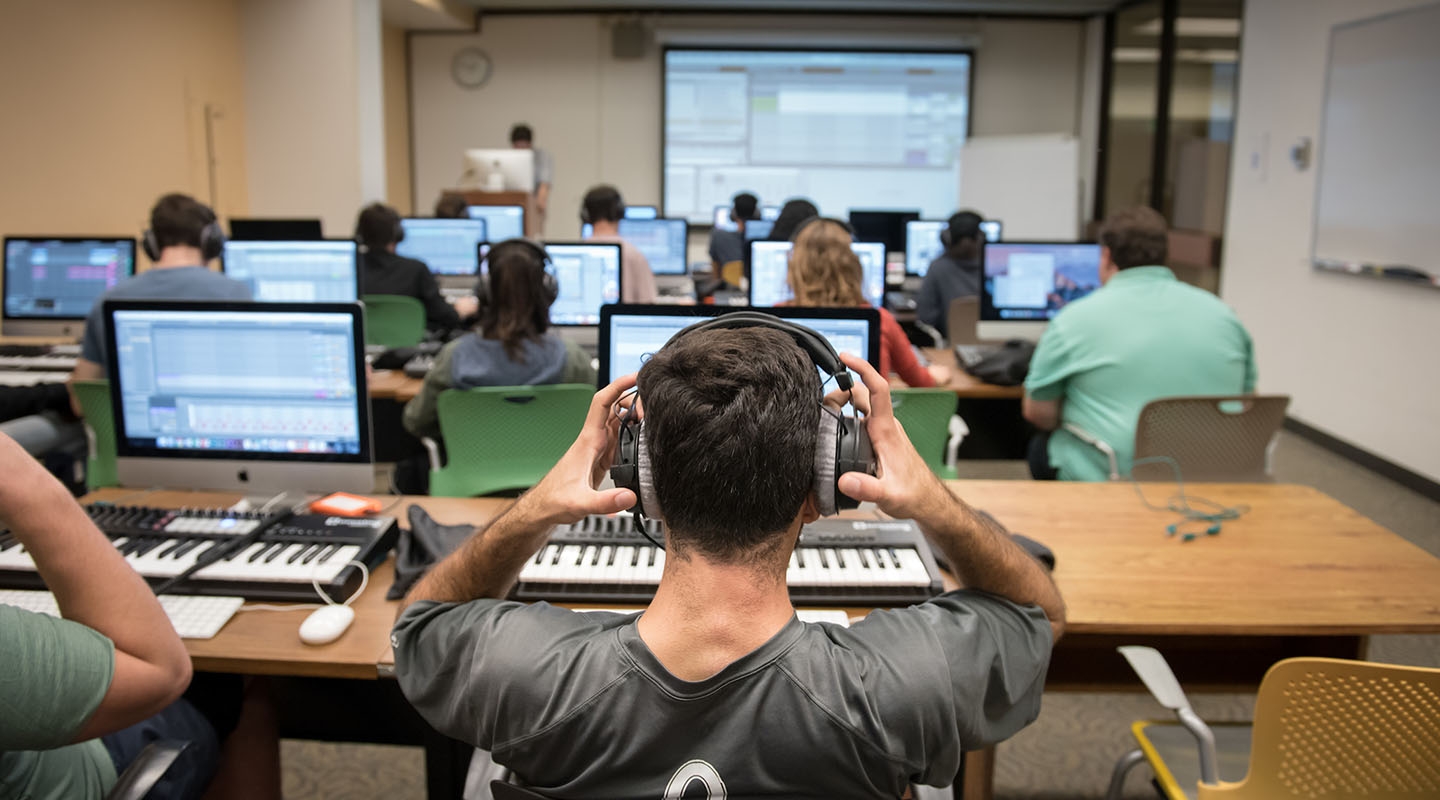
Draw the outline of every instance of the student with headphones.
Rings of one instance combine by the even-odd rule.
[[[962,211],[952,215],[940,236],[945,251],[929,265],[916,298],[916,318],[939,331],[947,330],[949,305],[956,298],[978,296],[984,235],[980,227],[983,217],[974,211]]]
[[[639,370],[598,391],[578,440],[542,481],[413,587],[392,633],[399,686],[422,716],[441,733],[481,747],[541,795],[613,797],[729,796],[900,797],[912,783],[948,785],[960,769],[962,753],[1009,737],[1036,718],[1053,641],[1064,631],[1064,605],[1048,573],[997,525],[954,495],[931,473],[895,419],[886,382],[863,359],[837,355],[822,337],[763,315],[736,314],[701,322],[677,334]],[[872,501],[891,517],[915,520],[967,587],[908,608],[877,612],[848,627],[798,620],[787,589],[786,572],[802,525],[857,501]],[[667,557],[656,595],[643,614],[589,613],[503,600],[520,570],[546,542],[551,526],[637,506],[645,515],[664,521]],[[852,390],[848,367],[864,381],[850,401],[867,416],[841,420],[835,402]],[[825,399],[817,365],[842,391]],[[611,465],[616,488],[600,488],[599,479]],[[621,402],[632,385],[639,389],[632,405]]]
[[[759,201],[756,195],[748,192],[740,192],[733,197],[729,217],[736,226],[736,231],[716,229],[712,231],[708,251],[711,259],[712,267],[717,275],[724,264],[737,261],[744,261],[747,255],[745,233],[747,222],[760,219]]]
[[[654,303],[657,295],[655,276],[643,252],[619,236],[619,223],[625,213],[625,204],[618,190],[611,185],[599,185],[589,190],[583,200],[580,215],[581,222],[593,226],[592,234],[587,241],[616,243],[621,244],[623,297],[622,303]]]
[[[444,333],[460,328],[462,318],[472,316],[479,306],[473,297],[459,298],[452,307],[441,294],[436,279],[426,264],[419,260],[398,255],[395,248],[405,235],[400,216],[393,208],[378,202],[365,207],[357,218],[355,237],[364,249],[360,278],[360,294],[409,296],[419,300],[425,308],[427,330]]]
[[[558,286],[543,246],[527,239],[510,239],[492,247],[477,282],[476,294],[479,304],[478,331],[472,331],[443,346],[425,379],[421,393],[406,404],[403,415],[404,427],[417,436],[439,437],[437,404],[440,393],[451,388],[579,383],[593,384],[597,376],[588,354],[575,344],[549,332],[549,310],[558,295]]]
[[[252,299],[249,286],[208,269],[207,264],[221,255],[225,237],[213,211],[188,195],[173,192],[160,198],[151,211],[149,228],[143,233],[142,246],[151,263],[149,269],[116,285],[95,302],[86,320],[80,356],[71,375],[71,381],[108,378],[107,361],[104,343],[103,301],[111,299],[174,300],[229,300],[248,301]],[[72,403],[76,416],[81,414],[78,402]]]

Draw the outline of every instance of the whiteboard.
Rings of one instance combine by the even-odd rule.
[[[977,211],[985,218],[1003,221],[1003,239],[1018,241],[1034,240],[1073,241],[1079,239],[1081,185],[1079,177],[1079,145],[1075,136],[1042,135],[971,137],[961,148],[959,162],[959,208]]]
[[[1319,141],[1313,259],[1317,266],[1359,271],[1364,267],[1405,266],[1440,275],[1440,124],[1440,4],[1434,4],[1338,26],[1332,30],[1323,117]]]

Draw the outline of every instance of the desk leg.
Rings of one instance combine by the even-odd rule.
[[[993,788],[996,751],[993,746],[983,750],[966,752],[962,780],[958,787],[957,800],[993,800]]]
[[[463,794],[471,757],[474,751],[473,747],[446,737],[432,730],[426,734],[425,744],[427,800],[461,800]]]

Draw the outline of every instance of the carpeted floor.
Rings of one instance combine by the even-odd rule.
[[[1114,760],[1133,746],[1128,733],[1129,722],[1166,713],[1146,694],[1047,694],[1039,721],[999,748],[995,796],[1001,800],[1072,800],[1103,797]],[[290,800],[408,800],[424,798],[423,754],[419,749],[287,741],[283,745],[285,795]],[[1353,464],[1291,434],[1283,432],[1275,454],[1275,472],[1279,481],[1315,486],[1432,553],[1440,557],[1440,504]],[[1374,660],[1440,667],[1440,636],[1382,636],[1372,639],[1371,656]],[[1254,695],[1202,695],[1191,698],[1202,717],[1214,721],[1249,719]],[[968,462],[962,465],[961,478],[1029,479],[1023,462]],[[1127,785],[1126,798],[1154,798],[1144,767],[1137,769]]]

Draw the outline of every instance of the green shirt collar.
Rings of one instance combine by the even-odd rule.
[[[1134,267],[1117,271],[1110,281],[1112,283],[1117,280],[1134,281],[1163,280],[1175,281],[1176,278],[1172,270],[1164,266],[1157,265],[1151,266]]]

